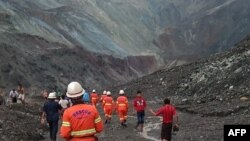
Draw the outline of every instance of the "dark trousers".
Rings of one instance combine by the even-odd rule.
[[[50,121],[52,122],[47,122],[49,123],[50,133],[50,139],[52,140],[56,140],[56,138],[58,130],[58,121]]]
[[[17,103],[17,98],[15,97],[12,98],[12,103]]]
[[[137,124],[139,125],[140,124],[144,124],[145,111],[137,111],[137,117],[138,121]]]
[[[161,135],[161,139],[165,139],[169,141],[171,141],[172,126],[172,123],[162,123]]]

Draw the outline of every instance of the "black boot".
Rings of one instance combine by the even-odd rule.
[[[123,122],[121,124],[123,128],[124,126],[124,128],[128,126]]]

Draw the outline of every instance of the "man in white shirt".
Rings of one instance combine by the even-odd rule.
[[[12,89],[9,94],[10,99],[10,103],[8,102],[10,108],[12,108],[12,104],[17,103],[18,94],[16,90],[14,89]]]
[[[60,104],[62,108],[62,112],[61,112],[63,116],[63,114],[64,110],[68,108],[70,103],[69,102],[66,98],[65,100],[65,95],[62,95],[60,101],[59,102],[59,106]]]

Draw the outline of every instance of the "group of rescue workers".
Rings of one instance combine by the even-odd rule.
[[[41,119],[42,124],[48,123],[50,128],[50,137],[51,141],[56,141],[57,134],[58,128],[58,122],[62,114],[62,125],[60,129],[60,136],[64,138],[68,141],[97,141],[98,139],[94,134],[99,133],[103,130],[103,122],[98,111],[96,107],[100,104],[105,116],[105,124],[110,124],[112,118],[113,112],[117,112],[121,126],[121,127],[126,128],[127,126],[126,122],[128,117],[129,102],[123,89],[119,91],[119,95],[115,101],[112,97],[112,92],[104,90],[101,96],[97,94],[96,90],[92,90],[90,97],[89,104],[83,100],[83,96],[86,92],[83,88],[79,82],[71,82],[67,88],[66,97],[63,95],[59,101],[55,100],[57,99],[56,93],[54,92],[47,94],[47,99],[43,107],[43,113]],[[148,110],[155,116],[161,115],[163,116],[163,120],[161,137],[162,141],[164,140],[171,141],[171,134],[173,121],[173,117],[176,115],[175,108],[171,105],[169,100],[165,98],[164,103],[166,104],[155,113],[152,109]],[[134,108],[137,113],[137,123],[135,127],[138,131],[142,132],[143,128],[145,113],[145,109],[147,105],[146,100],[142,97],[142,93],[139,89],[135,98],[133,101]],[[178,119],[176,117],[176,124]],[[177,124],[174,125],[177,127]]]

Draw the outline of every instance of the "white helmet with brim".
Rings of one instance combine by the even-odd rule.
[[[82,87],[79,82],[72,82],[68,85],[67,90],[67,94],[66,92],[67,97],[72,98],[74,98],[82,96],[85,92],[85,91]]]

